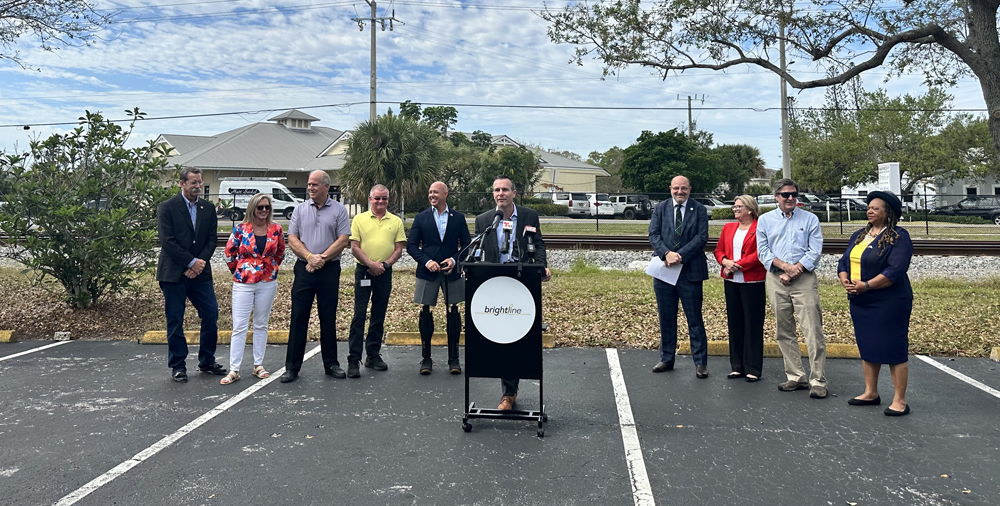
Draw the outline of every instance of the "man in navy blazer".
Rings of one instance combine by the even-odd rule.
[[[655,207],[648,230],[649,239],[655,254],[667,267],[682,266],[675,286],[654,278],[653,285],[657,303],[661,337],[660,348],[660,361],[653,368],[653,372],[662,372],[673,369],[676,349],[678,301],[682,304],[688,323],[691,353],[696,367],[696,377],[707,378],[707,338],[702,315],[703,281],[708,279],[707,263],[704,251],[708,238],[708,222],[707,211],[703,205],[689,198],[691,188],[689,180],[683,176],[677,176],[672,179],[670,188],[672,199],[661,202]]]
[[[201,319],[199,350],[199,370],[205,373],[223,375],[229,372],[216,362],[218,305],[215,295],[210,262],[217,244],[217,219],[215,205],[199,197],[203,183],[200,169],[187,167],[180,170],[179,184],[182,192],[159,205],[158,212],[158,234],[161,247],[157,265],[156,277],[164,296],[167,327],[168,361],[174,381],[187,382],[185,361],[188,351],[183,325],[186,299],[190,299]]]
[[[407,241],[407,251],[417,264],[414,302],[423,306],[418,321],[418,328],[421,334],[422,354],[420,373],[426,375],[432,373],[431,340],[434,330],[434,323],[430,307],[436,305],[439,291],[444,288],[447,310],[446,328],[448,343],[448,363],[451,374],[461,374],[458,352],[458,343],[461,331],[461,317],[457,305],[465,299],[464,282],[457,267],[459,252],[472,241],[464,215],[449,208],[447,204],[448,186],[439,181],[430,185],[428,196],[431,208],[416,214]]]

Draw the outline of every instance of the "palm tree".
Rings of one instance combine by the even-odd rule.
[[[423,192],[436,179],[442,151],[440,134],[430,126],[398,115],[384,115],[359,124],[349,142],[345,155],[346,160],[339,177],[347,195],[357,202],[365,202],[370,188],[376,184],[382,184],[388,187],[403,210],[406,196],[417,191]]]

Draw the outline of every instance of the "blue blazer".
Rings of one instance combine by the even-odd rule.
[[[898,237],[893,244],[888,244],[883,251],[878,246],[878,242],[884,230],[871,242],[863,252],[861,258],[861,279],[856,281],[868,281],[881,273],[893,282],[891,286],[857,295],[848,294],[849,299],[857,298],[858,301],[879,300],[898,298],[913,298],[912,289],[907,273],[913,253],[913,245],[908,233],[905,229],[896,226]],[[859,235],[865,233],[863,228],[852,235],[847,249],[842,256],[838,263],[838,273],[843,272],[850,274],[850,253]]]
[[[424,265],[429,261],[440,262],[450,257],[458,265],[458,252],[470,243],[471,239],[466,219],[462,213],[448,207],[448,219],[444,239],[441,239],[438,231],[434,208],[430,208],[419,213],[415,217],[407,241],[407,252],[417,263],[416,277],[430,281],[436,280],[438,273],[430,272]],[[461,271],[457,268],[452,271],[449,280],[458,280],[461,276]]]
[[[200,281],[212,281],[211,260],[217,245],[217,218],[215,205],[205,199],[198,199],[197,204],[196,221],[197,227],[193,227],[184,197],[179,193],[159,205],[157,215],[158,235],[161,248],[157,264],[156,281],[175,282],[181,281],[189,263],[196,258],[204,260],[207,265],[196,279]]]
[[[708,240],[708,218],[705,206],[689,198],[684,204],[685,208],[680,239],[680,246],[676,251],[682,258],[681,278],[694,282],[708,280],[707,262],[704,251]],[[675,220],[674,200],[673,198],[660,202],[655,208],[648,229],[649,240],[657,257],[663,259],[668,251],[673,251]]]

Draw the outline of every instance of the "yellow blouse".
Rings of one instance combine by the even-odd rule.
[[[866,234],[862,241],[854,246],[851,251],[850,258],[851,265],[850,272],[850,279],[856,283],[861,281],[861,258],[864,251],[874,239]]]

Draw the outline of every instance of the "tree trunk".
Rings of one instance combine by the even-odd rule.
[[[969,2],[970,10],[967,21],[969,31],[967,41],[969,45],[978,55],[981,59],[982,65],[969,65],[979,80],[988,112],[988,124],[996,154],[1000,158],[1000,41],[997,30],[997,16],[998,4],[996,0],[974,0]]]

